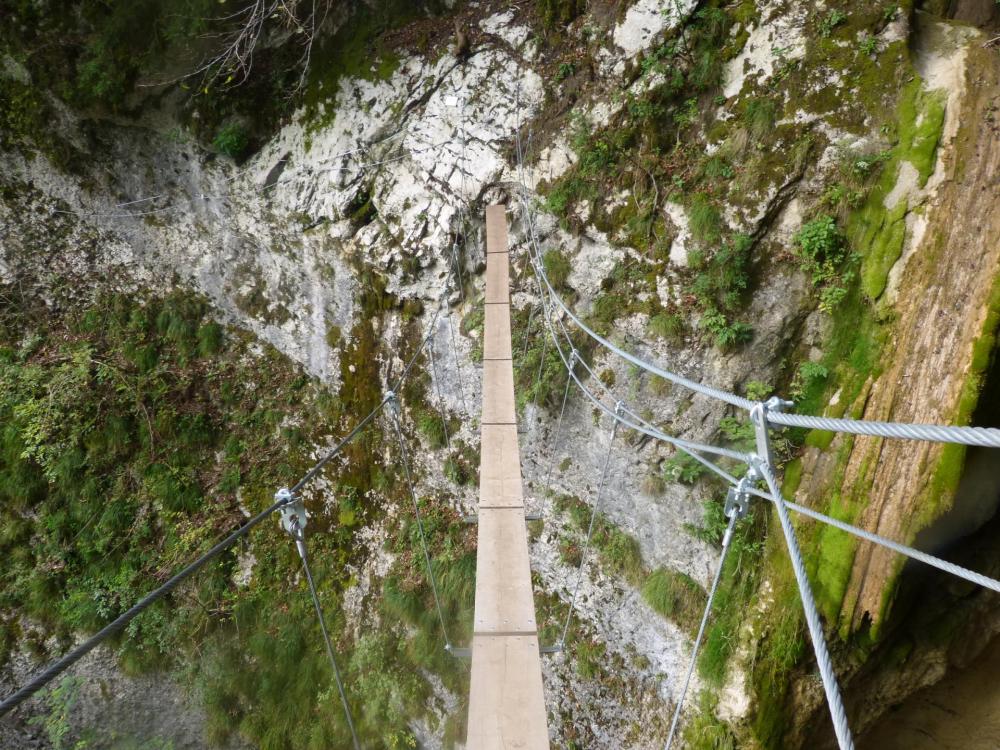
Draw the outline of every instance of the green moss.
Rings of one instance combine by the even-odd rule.
[[[354,6],[350,16],[333,36],[321,37],[314,51],[304,98],[307,119],[314,128],[331,123],[337,113],[330,105],[336,96],[341,79],[347,77],[364,79],[369,81],[388,80],[401,63],[398,51],[385,43],[384,36],[387,31],[400,27],[421,16],[424,10],[422,3],[402,0],[385,0],[373,5],[362,3]]]
[[[1000,328],[1000,274],[996,274],[987,306],[986,315],[979,335],[973,345],[971,361],[952,423],[962,425],[969,423],[979,402],[985,379],[997,356],[997,339]],[[913,518],[909,530],[912,535],[929,524],[950,505],[963,473],[967,448],[960,445],[948,444],[943,446],[932,477],[927,502],[920,513]]]
[[[803,466],[801,458],[797,458],[784,466],[784,474],[782,487],[782,491],[785,497],[792,498],[796,493],[801,482]]]
[[[866,295],[872,299],[878,299],[883,293],[889,272],[901,255],[905,238],[905,218],[908,211],[907,197],[887,209],[885,202],[900,178],[903,162],[909,163],[916,171],[918,186],[923,187],[933,170],[937,146],[943,125],[946,96],[941,91],[924,92],[921,79],[917,77],[904,88],[900,95],[897,113],[897,141],[875,187],[870,192],[861,210],[853,214],[847,229],[853,246],[862,253],[862,287]]]

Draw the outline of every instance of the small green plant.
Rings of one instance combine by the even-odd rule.
[[[859,41],[858,48],[861,53],[869,56],[874,55],[878,52],[878,42],[877,38],[871,35],[866,35]]]
[[[691,234],[700,243],[708,245],[715,243],[720,238],[722,220],[719,210],[704,193],[696,193],[692,198],[688,212]]]
[[[824,380],[829,376],[829,372],[828,368],[818,362],[807,361],[802,363],[797,370],[790,386],[790,392],[793,399],[797,401],[802,399],[805,394],[812,386],[820,381]]]
[[[717,497],[711,497],[702,502],[703,512],[701,526],[691,524],[685,525],[685,530],[694,537],[714,546],[720,546],[725,532],[728,526],[728,520],[724,514],[724,501]]]
[[[811,277],[814,286],[820,286],[836,278],[838,269],[847,256],[845,240],[838,228],[835,219],[829,215],[823,215],[805,224],[795,236],[794,240],[798,246],[796,253],[800,259],[803,268]]]
[[[751,380],[746,383],[745,388],[745,394],[747,398],[753,401],[762,401],[766,399],[773,393],[774,389],[770,384],[761,381]]]
[[[432,411],[425,411],[420,413],[417,419],[417,425],[419,430],[427,439],[429,446],[433,449],[439,449],[445,447],[447,441],[446,428],[440,416],[436,413]]]
[[[834,9],[827,14],[819,24],[819,32],[821,37],[828,38],[833,35],[833,31],[847,20],[847,15],[842,11],[838,9]]]
[[[220,153],[231,158],[237,159],[244,154],[249,144],[249,138],[245,128],[242,124],[235,122],[230,122],[220,129],[213,140],[213,147]]]
[[[704,465],[686,453],[679,451],[664,462],[664,477],[669,481],[680,482],[684,484],[692,484],[707,471]]]
[[[753,330],[750,325],[742,322],[730,322],[724,313],[715,308],[709,308],[703,314],[699,323],[700,327],[712,334],[716,345],[721,351],[727,351],[751,340],[753,335]]]
[[[564,62],[559,65],[555,81],[560,82],[572,76],[576,73],[576,65],[572,62]]]

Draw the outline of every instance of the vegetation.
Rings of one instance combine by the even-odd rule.
[[[251,337],[214,324],[205,301],[179,294],[137,302],[112,294],[62,314],[21,302],[0,310],[0,529],[0,551],[6,562],[0,574],[0,609],[32,617],[64,649],[73,633],[96,630],[243,519],[245,510],[265,508],[277,486],[291,484],[309,465],[312,442],[331,426],[346,425],[381,397],[363,384],[374,381],[371,324],[360,324],[344,354],[345,400],[332,399],[271,348],[255,356]],[[304,583],[288,588],[299,567],[296,555],[276,525],[265,524],[251,536],[256,564],[248,585],[233,584],[243,550],[228,552],[173,595],[135,619],[116,644],[126,670],[181,669],[205,698],[211,738],[218,740],[235,731],[270,748],[343,746],[346,731]],[[406,499],[404,485],[374,460],[377,437],[372,429],[349,445],[328,505],[311,508],[310,545],[321,598],[351,683],[351,704],[365,709],[358,726],[372,745],[408,747],[410,718],[421,713],[430,689],[419,670],[435,671],[456,694],[464,696],[463,666],[442,655],[426,575],[416,549],[415,524],[409,519],[389,539],[397,560],[386,582],[383,624],[355,643],[346,638],[341,593],[351,582],[349,565],[365,552],[353,539],[357,529],[372,522],[381,504],[367,500],[372,492],[398,503]],[[439,503],[420,500],[448,625],[455,638],[466,637],[471,617],[475,554],[471,531]],[[46,647],[13,619],[3,620],[1,658],[16,638],[27,638],[43,659]],[[318,719],[304,724],[287,708],[291,704],[314,707]],[[408,384],[404,399],[419,397],[419,388]],[[18,299],[17,289],[6,289],[4,299]]]
[[[658,568],[649,575],[642,587],[642,595],[647,604],[662,616],[676,622],[688,631],[695,631],[705,605],[706,596],[701,586],[687,575],[664,568]]]
[[[213,140],[213,145],[217,151],[231,158],[236,159],[243,155],[249,144],[249,139],[245,129],[240,123],[230,122],[221,128]]]

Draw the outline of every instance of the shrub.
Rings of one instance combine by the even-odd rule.
[[[545,273],[551,283],[557,288],[561,288],[565,287],[571,268],[570,262],[560,250],[556,249],[551,249],[546,252],[543,258],[543,265]]]
[[[762,401],[768,398],[774,390],[770,384],[761,381],[751,380],[746,383],[744,391],[747,398],[754,401]]]
[[[741,299],[750,286],[751,253],[753,245],[752,238],[744,234],[737,234],[731,242],[723,243],[707,262],[703,261],[701,269],[691,284],[690,290],[702,304],[709,308],[717,306],[724,310],[734,310],[739,306]]]
[[[558,71],[556,77],[556,81],[559,82],[564,80],[574,75],[576,71],[576,65],[572,62],[564,62],[559,65]]]
[[[446,428],[440,416],[432,411],[425,411],[420,414],[417,419],[417,425],[419,430],[427,439],[429,446],[433,449],[439,449],[443,447],[447,444]]]
[[[811,387],[818,382],[825,379],[829,376],[829,372],[828,368],[818,362],[807,361],[802,363],[799,367],[790,386],[790,391],[793,399],[800,400]]]
[[[678,314],[672,313],[661,312],[651,318],[648,325],[650,332],[669,341],[678,342],[682,338],[685,327],[685,323],[683,317]]]
[[[222,127],[213,139],[213,147],[220,153],[234,159],[241,157],[245,152],[249,144],[249,138],[245,128],[240,123],[230,122]]]
[[[725,314],[715,308],[709,308],[703,314],[699,324],[701,328],[714,335],[716,347],[724,351],[729,350],[740,344],[748,342],[752,337],[753,329],[749,324],[738,322],[729,322]]]

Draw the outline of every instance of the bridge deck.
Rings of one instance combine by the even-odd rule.
[[[468,750],[549,749],[537,629],[531,584],[514,399],[510,333],[509,266],[505,207],[497,204],[486,209],[487,241],[483,399],[476,594],[467,745]]]

